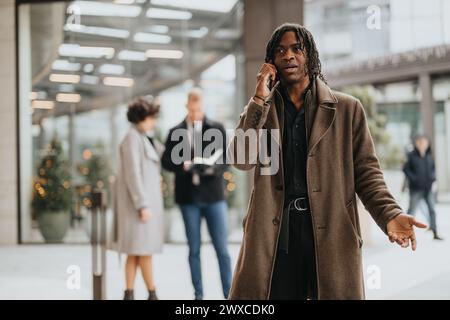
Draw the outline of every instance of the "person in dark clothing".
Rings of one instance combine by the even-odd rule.
[[[231,271],[231,260],[227,246],[228,229],[227,224],[227,206],[226,202],[223,175],[227,168],[226,161],[226,133],[223,125],[205,117],[203,112],[202,93],[200,89],[194,89],[189,93],[187,106],[188,112],[186,119],[170,130],[166,143],[165,151],[162,157],[162,166],[167,170],[175,173],[175,201],[180,207],[185,225],[185,229],[189,247],[189,262],[192,281],[195,291],[195,300],[203,300],[203,289],[201,271],[200,251],[201,243],[201,218],[205,218],[207,225],[218,259],[224,297],[227,298],[230,289],[232,276]],[[200,165],[196,159],[210,156],[214,158],[217,154],[219,160],[209,165]],[[211,150],[211,143],[215,147],[212,155],[205,155],[207,148]],[[214,136],[214,141],[210,142],[209,133]],[[222,141],[215,141],[221,137]]]
[[[281,85],[282,98],[285,104],[284,115],[285,122],[283,138],[283,161],[285,165],[284,178],[286,187],[284,212],[282,228],[283,232],[280,238],[280,250],[278,251],[273,275],[273,282],[270,299],[284,299],[288,297],[300,299],[317,299],[316,276],[315,267],[313,234],[311,217],[308,204],[308,194],[306,177],[307,159],[307,144],[305,114],[305,110],[311,103],[316,103],[315,98],[316,92],[314,83],[312,80],[303,94],[303,107],[299,110],[291,99],[284,85]]]
[[[432,185],[436,180],[435,165],[432,156],[429,141],[425,135],[418,135],[414,140],[414,150],[409,153],[405,164],[403,170],[407,178],[410,192],[410,197],[408,214],[414,215],[420,200],[424,200],[428,208],[430,221],[430,229],[433,233],[435,240],[443,240],[437,233],[436,218],[436,212],[434,206],[434,199],[432,189]]]
[[[356,193],[374,219],[390,240],[405,248],[411,245],[413,251],[417,248],[414,227],[423,228],[427,226],[404,213],[386,187],[361,103],[355,98],[329,89],[322,73],[318,50],[312,35],[303,25],[285,23],[275,30],[266,47],[266,57],[257,74],[254,94],[240,115],[234,136],[230,141],[227,152],[231,163],[239,170],[253,170],[253,184],[246,215],[243,222],[243,239],[234,274],[229,299],[274,299],[281,300],[328,299],[364,299],[362,263],[362,242],[356,198]],[[265,148],[271,151],[270,161],[266,161]],[[245,134],[256,139],[246,139]]]

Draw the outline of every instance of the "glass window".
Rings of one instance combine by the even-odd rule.
[[[429,1],[413,0],[409,1],[399,0],[376,0],[369,3],[365,1],[305,1],[305,24],[312,32],[316,40],[322,58],[325,65],[338,66],[347,61],[363,60],[388,54],[404,52],[428,47],[432,47],[450,43],[450,3],[445,0],[435,0]]]
[[[164,1],[164,9],[155,1],[132,1],[125,3],[110,0],[106,1],[75,1],[43,2],[19,5],[19,11],[20,145],[21,242],[67,242],[76,243],[89,241],[90,192],[96,188],[108,191],[114,176],[117,148],[129,127],[126,117],[127,104],[132,98],[142,95],[162,95],[162,109],[158,127],[162,141],[168,129],[184,117],[187,89],[194,84],[204,88],[207,115],[224,123],[226,127],[234,126],[236,102],[236,68],[235,57],[241,32],[238,0],[207,1],[200,7],[180,1]],[[56,213],[51,218],[60,217],[56,230],[43,230],[45,213]],[[47,203],[58,203],[50,209]]]

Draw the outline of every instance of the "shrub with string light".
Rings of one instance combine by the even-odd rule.
[[[48,147],[47,153],[40,162],[37,175],[34,180],[32,207],[35,213],[39,214],[43,212],[56,212],[67,211],[70,209],[72,202],[72,194],[70,168],[67,161],[64,156],[62,147],[60,141],[56,138],[54,138]]]
[[[106,152],[104,144],[99,142],[91,149],[88,148],[83,151],[83,159],[85,160],[78,168],[79,173],[84,177],[85,183],[81,191],[82,203],[85,207],[90,208],[92,205],[92,192],[96,190],[106,190],[108,193],[108,201],[109,203],[111,198],[110,193],[110,183],[113,178],[112,174],[111,165]]]

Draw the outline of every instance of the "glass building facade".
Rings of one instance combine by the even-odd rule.
[[[340,83],[339,79],[351,79],[344,85],[334,86],[345,91],[350,86],[362,87],[369,86],[379,114],[386,118],[385,129],[390,138],[390,151],[398,153],[399,149],[403,155],[386,169],[400,170],[405,153],[410,150],[412,137],[418,133],[427,133],[432,139],[438,175],[439,190],[447,193],[450,189],[450,147],[448,143],[450,127],[450,72],[438,67],[431,71],[427,71],[427,65],[431,65],[433,58],[450,53],[450,2],[443,0],[422,1],[418,0],[335,1],[313,0],[305,2],[305,24],[312,32],[317,43],[325,72],[334,75],[335,83]],[[420,106],[424,99],[420,79],[420,75],[430,77],[431,103],[424,108]],[[397,68],[399,61],[405,61],[411,64],[409,72],[403,72]],[[429,118],[428,125],[430,129],[424,128],[424,118]],[[388,158],[397,155],[381,153]]]
[[[206,115],[223,123],[227,129],[232,129],[247,99],[244,88],[249,79],[245,79],[245,63],[249,61],[244,52],[244,1],[232,0],[208,1],[164,1],[160,0],[110,1],[78,1],[35,2],[23,1],[18,5],[19,116],[20,228],[20,243],[43,243],[32,203],[33,197],[40,193],[36,182],[51,141],[57,137],[62,146],[62,158],[66,159],[70,170],[70,188],[73,193],[70,209],[71,227],[65,238],[66,242],[88,242],[90,201],[87,195],[95,186],[109,189],[114,180],[117,147],[129,126],[125,116],[127,104],[133,97],[152,94],[160,96],[162,108],[158,126],[158,138],[164,141],[169,128],[181,121],[185,115],[186,94],[194,85],[204,88]],[[312,32],[318,46],[325,75],[331,74],[330,86],[346,91],[351,87],[364,88],[374,101],[377,113],[385,119],[383,129],[389,134],[389,146],[377,148],[386,165],[385,169],[399,171],[413,136],[424,131],[424,116],[431,119],[433,144],[439,179],[439,191],[448,192],[450,187],[450,72],[429,73],[433,105],[427,109],[422,107],[422,90],[419,74],[405,77],[372,79],[361,77],[345,85],[334,85],[333,75],[350,80],[363,64],[371,67],[368,76],[379,71],[378,60],[393,62],[399,54],[404,59],[417,59],[418,52],[441,49],[450,52],[450,2],[443,0],[422,1],[416,0],[381,0],[371,1],[311,0],[304,3],[304,23]],[[224,177],[229,195],[231,234],[240,230],[250,184],[245,173],[231,169]],[[168,222],[168,241],[184,241],[182,225],[172,199],[173,183],[171,175],[164,175]],[[98,175],[92,174],[96,161],[101,161],[103,170]],[[428,62],[425,58],[420,61],[425,67]]]
[[[57,168],[41,163],[52,151],[49,146],[56,138],[63,147],[59,157],[64,160],[70,172],[70,178],[67,185],[72,192],[71,204],[65,210],[70,216],[71,226],[63,241],[70,243],[89,242],[89,216],[92,202],[88,194],[96,188],[109,190],[114,180],[116,153],[120,142],[129,127],[126,117],[127,104],[133,98],[140,95],[160,96],[162,108],[157,130],[158,137],[163,143],[170,128],[184,119],[186,112],[187,92],[196,85],[204,89],[205,114],[230,128],[234,126],[237,110],[241,110],[242,98],[236,88],[243,63],[239,63],[242,28],[242,4],[236,0],[182,2],[178,1],[137,1],[127,3],[119,1],[69,1],[20,4],[18,8],[20,99],[20,231],[22,243],[43,243],[33,199],[42,195],[41,182],[51,180],[48,175]],[[230,168],[224,178],[228,193],[232,231],[239,226],[245,200],[239,196],[246,187],[245,176]],[[170,224],[180,225],[179,216],[173,203],[173,178],[167,173],[163,186]],[[168,232],[168,241],[184,241],[184,232]]]

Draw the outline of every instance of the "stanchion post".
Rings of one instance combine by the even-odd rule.
[[[101,190],[96,190],[92,192],[91,228],[92,261],[93,289],[93,300],[102,300],[106,299],[106,209],[107,205],[106,192]]]

